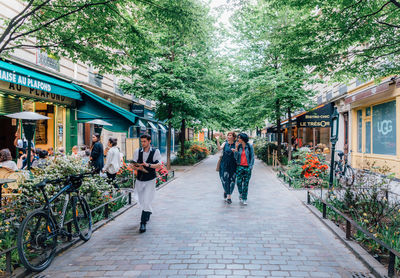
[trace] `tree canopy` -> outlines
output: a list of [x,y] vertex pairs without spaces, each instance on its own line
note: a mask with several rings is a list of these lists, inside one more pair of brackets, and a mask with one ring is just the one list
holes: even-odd
[[337,80],[348,80],[355,77],[359,77],[363,79],[371,78],[379,78],[398,73],[400,69],[398,56],[400,51],[398,40],[400,29],[400,2],[396,0],[358,1],[350,0],[330,0],[326,1],[318,0],[301,1],[295,0],[282,1],[276,0],[265,0],[275,12],[284,10],[289,12],[298,11],[301,16],[282,27],[285,37],[285,42],[288,46],[292,62],[302,66],[309,66],[317,73],[333,77]]

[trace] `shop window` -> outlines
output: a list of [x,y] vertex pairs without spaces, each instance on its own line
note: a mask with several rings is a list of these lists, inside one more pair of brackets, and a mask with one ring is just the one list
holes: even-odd
[[357,150],[360,154],[362,151],[362,110],[358,110],[357,113]]
[[367,107],[366,110],[366,116],[371,116],[371,107]]
[[386,103],[385,103],[374,106],[372,110],[373,128],[373,153],[377,154],[396,155],[396,101],[391,101]]
[[366,139],[365,146],[365,152],[367,153],[371,153],[371,121],[367,121],[365,124],[365,141]]

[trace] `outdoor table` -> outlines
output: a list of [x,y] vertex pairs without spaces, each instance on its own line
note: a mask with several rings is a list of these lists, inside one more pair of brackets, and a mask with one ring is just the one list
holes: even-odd
[[2,206],[2,191],[3,185],[9,183],[16,182],[16,179],[0,179],[0,209]]

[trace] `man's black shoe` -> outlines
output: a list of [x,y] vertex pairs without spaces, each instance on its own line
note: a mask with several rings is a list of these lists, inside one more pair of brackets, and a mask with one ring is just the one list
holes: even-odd
[[230,204],[232,204],[232,200],[231,199],[227,199],[227,203]]
[[140,225],[140,230],[139,228],[140,233],[142,233],[146,232],[146,224],[142,223]]

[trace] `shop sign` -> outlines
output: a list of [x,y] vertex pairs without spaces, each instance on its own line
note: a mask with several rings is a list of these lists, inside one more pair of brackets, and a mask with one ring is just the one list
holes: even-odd
[[[51,87],[49,84],[40,86],[44,88],[49,88],[49,91],[40,89],[36,89],[20,85],[16,82],[7,82],[0,80],[0,90],[14,94],[24,96],[41,100],[46,101],[62,104],[71,105],[73,104],[73,99],[64,96],[49,92],[51,91]],[[0,72],[5,72],[3,71],[0,70]]]
[[333,112],[333,104],[327,104],[327,105],[314,109],[298,117],[297,118],[297,123],[298,127],[303,128],[327,127],[330,127],[331,121],[331,116]]
[[150,119],[154,120],[155,118],[155,112],[145,109],[144,113],[145,112],[144,118],[145,117],[146,119]]
[[144,105],[131,105],[131,112],[133,113],[139,117],[144,117]]

